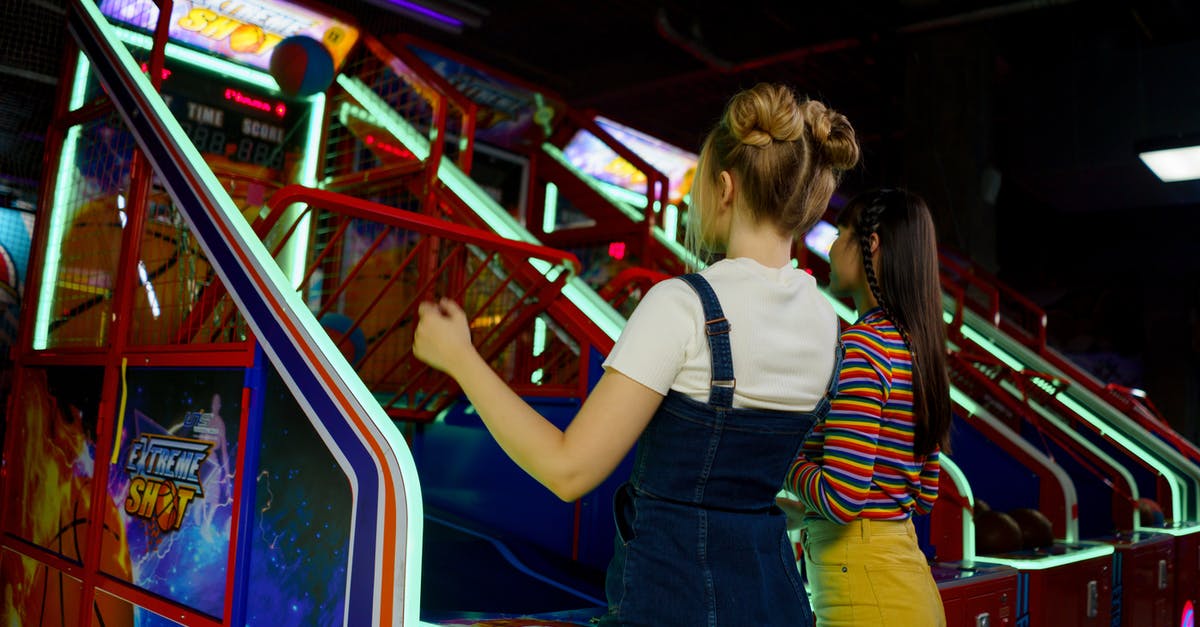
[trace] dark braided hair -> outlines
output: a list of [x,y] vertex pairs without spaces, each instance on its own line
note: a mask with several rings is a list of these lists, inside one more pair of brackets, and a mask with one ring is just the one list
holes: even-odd
[[[839,226],[853,230],[861,251],[866,282],[886,318],[894,324],[911,355],[913,376],[914,430],[914,453],[925,457],[939,448],[948,450],[951,415],[945,348],[946,338],[943,319],[936,236],[931,215],[923,200],[918,196],[902,189],[883,189],[860,194],[849,202],[839,217]],[[871,252],[871,235],[879,237],[878,267]]]
[[[876,300],[885,317],[895,325],[905,344],[909,349],[914,363],[917,357],[904,325],[892,312],[884,293],[880,288],[876,275],[871,250],[871,235],[876,234],[879,227],[881,215],[887,206],[879,202],[868,206],[859,212],[858,220],[854,230],[859,239],[859,245],[863,259],[863,267],[869,289]],[[881,190],[882,193],[887,193],[895,190]]]

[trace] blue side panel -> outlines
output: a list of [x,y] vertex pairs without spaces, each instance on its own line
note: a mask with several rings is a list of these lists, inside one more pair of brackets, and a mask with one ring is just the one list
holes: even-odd
[[1086,438],[1100,449],[1123,465],[1131,473],[1138,488],[1139,496],[1157,500],[1157,483],[1155,473],[1130,456],[1127,452],[1101,437],[1090,429],[1077,425],[1075,430]]
[[[470,405],[463,399],[452,406],[443,419],[423,428],[414,442],[426,505],[470,520],[482,527],[504,536],[521,538],[557,554],[570,556],[574,518],[574,505],[560,500],[511,461],[494,440]],[[564,429],[580,406],[575,399],[527,399],[536,410],[557,426]]]
[[1029,603],[1029,586],[1030,574],[1027,572],[1018,572],[1018,586],[1016,608],[1016,618],[1015,627],[1030,627],[1031,623],[1031,619]]
[[[262,425],[264,409],[264,395],[266,387],[266,357],[261,347],[256,345],[253,366],[246,370],[244,386],[249,390],[249,405],[247,413],[246,446],[244,461],[238,480],[241,485],[241,500],[239,509],[236,514],[240,531],[254,529],[257,508],[257,486],[261,447]],[[246,619],[250,582],[250,560],[255,534],[243,531],[238,534],[235,555],[234,584],[230,625],[243,625],[247,623]]]
[[1032,425],[1025,423],[1022,427],[1022,435],[1036,447],[1055,461],[1071,478],[1075,488],[1078,502],[1079,536],[1084,539],[1108,535],[1114,531],[1112,516],[1113,490],[1101,476],[1089,469],[1101,470],[1090,465],[1086,467],[1075,458],[1083,455],[1077,451],[1068,452],[1040,434]]
[[[575,504],[561,501],[512,462],[496,443],[470,405],[463,399],[450,408],[442,419],[420,428],[413,440],[413,451],[421,478],[425,501],[429,506],[464,518],[500,536],[522,540],[566,558],[572,558],[575,539]],[[611,557],[614,528],[612,517],[612,497],[617,487],[628,477],[632,463],[630,455],[606,481],[582,499],[579,528],[579,562],[603,570]],[[581,407],[578,400],[559,398],[525,398],[535,409],[558,427],[565,429]],[[590,360],[590,387],[598,381],[603,356],[593,350]]]
[[926,515],[924,516],[915,516],[912,518],[914,527],[916,532],[919,546],[927,559],[933,560],[937,554],[936,547],[930,541],[930,517]]
[[[615,526],[613,514],[613,498],[617,488],[629,478],[632,470],[633,456],[632,451],[618,466],[606,481],[582,499],[579,550],[579,559],[582,563],[599,568],[606,568],[613,553],[613,539],[615,535]],[[590,387],[594,387],[602,371],[602,364],[605,356],[593,349],[591,357],[591,376]]]
[[1122,551],[1116,551],[1113,556],[1113,561],[1111,585],[1111,594],[1112,600],[1111,615],[1111,619],[1110,623],[1111,627],[1121,627],[1122,622],[1123,604],[1123,557],[1124,555]]
[[984,500],[994,510],[1004,512],[1017,508],[1037,508],[1039,504],[1040,479],[1034,471],[1025,466],[997,444],[973,426],[971,422],[956,415],[952,432],[954,460],[968,478],[975,498]]
[[[252,467],[255,490],[251,492],[254,518],[245,531],[251,535],[248,565],[249,584],[245,597],[245,621],[236,624],[281,627],[342,624],[347,596],[348,555],[352,508],[351,487],[344,473],[270,362],[265,364],[260,388],[252,392],[262,399],[255,402],[261,409],[261,437],[258,450],[259,463]],[[366,624],[350,619],[349,625]]]

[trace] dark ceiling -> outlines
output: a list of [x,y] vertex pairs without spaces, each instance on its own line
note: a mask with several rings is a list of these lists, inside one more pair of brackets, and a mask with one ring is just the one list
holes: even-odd
[[[409,29],[560,92],[573,105],[592,108],[685,147],[694,147],[732,92],[761,80],[783,80],[847,113],[868,145],[868,166],[876,176],[897,176],[903,168],[890,160],[905,153],[904,143],[966,143],[1002,175],[1019,177],[1047,203],[1065,210],[1114,209],[1196,202],[1194,185],[1159,186],[1135,158],[1134,143],[1171,134],[1200,132],[1200,83],[1192,79],[1200,68],[1200,3],[1182,0],[1080,1],[913,0],[899,1],[692,3],[675,1],[553,2],[544,1],[476,2],[487,9],[480,26],[453,35],[412,24]],[[959,137],[912,136],[915,130]],[[1077,188],[1103,186],[1094,195]]]
[[[913,157],[924,152],[935,162],[977,161],[977,171],[998,174],[1002,187],[1019,184],[1041,202],[1062,211],[1119,210],[1197,203],[1200,191],[1195,184],[1160,185],[1135,158],[1135,143],[1178,133],[1200,133],[1200,4],[1189,0],[848,0],[837,2],[687,2],[679,0],[612,0],[605,2],[537,0],[415,0],[470,22],[456,34],[383,8],[398,0],[329,0],[326,4],[355,16],[378,36],[409,31],[555,91],[576,107],[589,108],[687,148],[694,148],[732,92],[761,80],[784,81],[846,113],[860,132],[867,153],[861,181],[866,184],[913,176]],[[0,174],[21,180],[34,179],[61,49],[63,0],[5,0],[0,5],[0,81],[10,88],[0,90]]]

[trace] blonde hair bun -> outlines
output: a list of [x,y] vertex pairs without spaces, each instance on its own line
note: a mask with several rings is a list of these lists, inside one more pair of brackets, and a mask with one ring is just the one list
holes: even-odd
[[808,100],[801,106],[804,118],[808,121],[813,140],[819,148],[824,161],[836,170],[844,171],[854,167],[859,160],[860,152],[853,128],[846,116],[833,110],[816,100]]
[[739,93],[731,101],[727,110],[727,118],[731,134],[742,144],[760,147],[767,146],[773,141],[796,141],[802,137],[805,129],[805,120],[792,92],[785,86],[760,83],[750,89]]

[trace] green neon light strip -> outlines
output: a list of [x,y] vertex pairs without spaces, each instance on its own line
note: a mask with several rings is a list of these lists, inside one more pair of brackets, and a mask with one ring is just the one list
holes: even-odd
[[1163,476],[1171,487],[1172,511],[1180,513],[1175,516],[1182,519],[1185,508],[1184,500],[1186,492],[1176,471],[1163,463],[1161,459],[1150,454],[1117,431],[1110,429],[1105,429],[1105,423],[1088,410],[1077,403],[1070,396],[1060,395],[1059,400],[1072,411],[1099,428],[1101,434],[1111,438],[1132,455],[1143,460]]
[[1112,555],[1116,548],[1112,545],[1086,543],[1087,548],[1079,549],[1063,555],[1046,556],[1034,559],[1003,558],[990,556],[977,556],[975,562],[997,564],[1011,566],[1023,571],[1044,570],[1064,565]]
[[986,337],[968,325],[964,324],[962,330],[965,337],[973,342],[1014,370],[1021,371],[1026,369],[1025,364],[1015,358],[1007,352],[1000,348],[988,337]]
[[534,322],[533,344],[532,348],[534,357],[540,356],[544,352],[547,338],[547,326],[545,321],[541,318],[537,318]]
[[364,109],[344,100],[340,105],[338,112],[338,118],[343,127],[350,127],[349,117],[355,117],[374,126],[381,126],[381,123],[372,115]]
[[[1114,429],[1106,429],[1105,426],[1115,426],[1108,422],[1102,420],[1068,394],[1061,394],[1057,396],[1065,406],[1091,423],[1098,426],[1102,435],[1108,436],[1125,448],[1146,461],[1166,478],[1172,489],[1173,512],[1179,512],[1174,517],[1183,520],[1188,512],[1192,512],[1191,519],[1195,520],[1200,514],[1193,509],[1196,504],[1188,502],[1189,494],[1181,483],[1190,476],[1176,468],[1167,465],[1161,456],[1153,456],[1123,433]],[[1143,432],[1141,433],[1151,445],[1159,440],[1154,436]],[[1180,455],[1173,449],[1167,448],[1165,452]],[[1183,460],[1187,465],[1191,463]],[[1196,475],[1191,476],[1194,481]]]
[[407,148],[420,160],[425,160],[431,152],[429,141],[415,128],[358,79],[340,73],[336,80],[367,112],[378,124],[390,133]]
[[[304,158],[299,177],[300,184],[310,187],[316,187],[319,164],[318,160],[321,153],[320,143],[325,112],[325,93],[318,93],[309,99],[310,105],[309,122],[306,133]],[[304,213],[300,219],[288,245],[292,249],[289,253],[285,252],[282,258],[286,259],[290,256],[289,276],[293,289],[299,291],[303,289],[302,281],[306,271],[307,249],[311,224],[311,213]],[[297,204],[286,211],[290,212],[302,212],[305,206]]]
[[1135,527],[1135,531],[1145,533],[1152,533],[1168,535],[1176,537],[1184,537],[1192,535],[1200,534],[1200,525],[1190,525],[1186,527],[1167,527],[1163,528],[1155,527],[1144,527],[1139,524]]
[[[69,196],[75,189],[76,176],[75,163],[81,128],[77,125],[70,128],[65,137],[59,161],[44,262],[38,297],[32,344],[33,350],[47,349],[49,329],[52,316],[53,299],[58,277],[64,231],[68,210]],[[90,62],[84,54],[79,53],[69,103],[69,111],[78,110],[84,103],[87,80],[90,72]]]
[[[236,64],[221,58],[203,53],[169,42],[165,46],[165,57],[205,70],[269,90],[273,95],[281,95],[277,81],[268,73]],[[146,50],[151,50],[153,43],[152,37],[120,28],[113,28],[118,39],[131,46]]]
[[[278,292],[292,322],[304,328],[306,335],[336,374],[345,390],[362,410],[392,453],[390,459],[395,465],[403,495],[403,506],[407,533],[403,545],[403,564],[422,564],[423,506],[415,465],[405,438],[334,344],[332,340],[311,314],[296,292],[283,289]],[[154,116],[176,142],[188,168],[212,194],[223,222],[233,229],[234,243],[256,259],[267,280],[277,286],[287,286],[286,278],[214,174],[190,141],[161,98],[155,97],[154,89],[135,61],[119,43],[113,29],[99,12],[98,7],[90,2],[77,3],[114,51],[123,70],[134,81],[137,91],[146,96],[149,108],[146,114]],[[419,617],[420,575],[401,578],[404,613],[410,617]],[[321,416],[309,415],[310,420],[320,430]],[[359,498],[376,498],[378,495],[358,495]],[[378,463],[389,463],[386,458]]]
[[[941,455],[939,460],[942,472],[951,479],[957,489],[973,510],[974,504],[973,493],[965,475],[949,456]],[[962,562],[971,563],[975,558],[975,531],[973,521],[973,516],[970,510],[963,509],[963,545],[962,549],[963,557]]]
[[652,228],[652,233],[656,240],[658,241],[679,259],[689,266],[698,270],[708,266],[704,262],[694,255],[673,238],[667,236],[663,230],[656,226]]
[[45,255],[32,343],[35,350],[45,350],[48,346],[48,337],[55,290],[58,280],[61,251],[64,235],[65,221],[70,210],[69,204],[76,187],[76,175],[75,160],[80,134],[80,126],[74,126],[69,129],[64,142],[57,172],[55,191]]
[[[444,160],[439,165],[438,178],[454,193],[465,202],[501,237],[536,244],[542,244],[454,164]],[[424,161],[429,155],[428,142],[404,119],[357,79],[340,74],[336,81],[372,115],[381,122],[381,126],[390,133],[418,158]],[[562,293],[606,334],[615,341],[625,324],[625,319],[579,277],[573,275],[567,281]],[[543,261],[541,265],[530,259],[531,264],[545,274],[551,267]]]
[[[1130,488],[1130,496],[1135,500],[1139,498],[1139,488],[1134,478],[1127,468],[1069,426],[1066,422],[1054,413],[1031,399],[1028,399],[1028,405],[1049,422],[1060,432],[1066,435],[1080,447],[1090,452],[1115,469],[1128,484]],[[1007,381],[1003,381],[1000,386],[1013,395],[1020,395],[1021,391]],[[1136,525],[1136,511],[1133,520],[1129,521],[1131,526]],[[1169,480],[1171,475],[1167,475]]]
[[858,317],[856,311],[843,303],[840,299],[834,297],[826,291],[826,288],[822,287],[821,291],[833,307],[838,316],[843,320],[849,323],[853,323],[857,321]]
[[78,56],[76,74],[73,82],[69,105],[69,110],[73,111],[79,109],[84,103],[87,81],[90,71],[90,62],[84,54],[80,53]]
[[981,408],[972,399],[967,396],[956,387],[951,386],[950,395],[952,400],[973,416],[981,414]]
[[559,148],[549,143],[543,143],[542,148],[544,152],[586,184],[635,222],[640,222],[645,219],[640,208],[646,207],[647,201],[646,197],[621,187],[598,180],[584,173],[573,165]]
[[679,210],[675,204],[668,204],[663,218],[664,236],[671,240],[676,240],[678,232]]
[[[1109,420],[1102,419],[1075,399],[1072,395],[1087,391],[1072,385],[1055,397],[1078,416],[1096,428],[1102,435],[1110,438],[1131,455],[1144,460],[1165,477],[1171,488],[1172,509],[1178,519],[1199,517],[1200,513],[1193,510],[1197,503],[1191,503],[1181,479],[1189,477],[1194,485],[1200,476],[1200,469],[1156,437],[1152,437],[1122,414],[1114,411]],[[1026,370],[1022,362],[996,343],[975,331],[968,324],[982,326],[982,319],[971,312],[965,310],[963,331],[965,336],[1005,363],[1018,370]],[[1021,352],[1024,360],[1030,362],[1034,370],[1067,378],[1051,365],[1012,341],[1006,348]],[[1010,342],[1001,332],[995,330],[996,338]],[[1146,437],[1143,443],[1130,438],[1129,433],[1137,434],[1132,437]],[[1020,392],[1013,392],[1014,396],[1021,397]],[[1104,404],[1096,398],[1097,404]],[[1118,430],[1121,425],[1126,430]]]
[[547,233],[551,233],[555,231],[557,222],[558,188],[554,183],[550,182],[546,184],[545,193],[544,210],[542,228],[543,232]]

